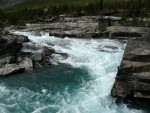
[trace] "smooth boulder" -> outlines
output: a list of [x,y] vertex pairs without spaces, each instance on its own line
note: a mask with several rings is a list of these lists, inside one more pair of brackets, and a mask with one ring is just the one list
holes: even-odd
[[29,42],[29,40],[27,36],[19,35],[21,36],[17,36],[17,41],[18,43],[22,43]]
[[21,73],[23,72],[25,68],[22,67],[16,64],[8,64],[4,65],[4,67],[0,68],[0,77],[2,77],[14,74]]
[[33,62],[31,58],[26,58],[21,62],[19,63],[19,67],[20,66],[23,68],[25,68],[25,71],[33,70]]

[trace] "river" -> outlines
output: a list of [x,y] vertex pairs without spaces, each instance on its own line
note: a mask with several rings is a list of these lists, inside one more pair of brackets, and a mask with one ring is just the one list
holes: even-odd
[[[68,53],[68,59],[56,59],[63,64],[58,65],[54,65],[36,70],[19,75],[10,76],[9,78],[0,79],[0,113],[143,113],[144,111],[132,108],[127,107],[127,105],[122,102],[116,104],[116,98],[110,97],[111,89],[114,83],[117,72],[117,66],[119,66],[123,55],[126,44],[123,43],[116,40],[102,39],[90,39],[68,38],[63,39],[49,36],[48,33],[42,33],[42,36],[37,36],[32,32],[20,32],[16,31],[15,34],[24,35],[28,36],[31,42],[44,46],[50,46],[59,52]],[[26,48],[23,48],[25,52]]]

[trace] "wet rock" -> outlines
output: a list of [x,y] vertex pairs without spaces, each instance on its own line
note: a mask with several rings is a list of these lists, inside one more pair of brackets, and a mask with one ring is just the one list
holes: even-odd
[[9,64],[12,64],[17,62],[17,56],[10,56],[9,60]]
[[27,52],[21,51],[20,50],[19,55],[24,56],[31,56],[32,54],[32,52]]
[[49,47],[49,48],[44,46],[43,48],[42,46],[42,54],[47,55],[52,55],[50,54],[55,53],[55,50],[54,49]]
[[41,46],[40,46],[35,43],[29,42],[25,42],[27,43],[23,43],[23,49],[25,49],[24,53],[25,52],[30,52],[39,51],[41,48]]
[[2,34],[5,35],[11,35],[11,33],[7,30],[3,30]]
[[103,36],[103,33],[89,33],[89,38],[99,38]]
[[141,33],[133,32],[125,32],[121,31],[117,31],[115,32],[111,32],[111,37],[142,37],[142,34]]
[[24,60],[23,56],[18,56],[17,59],[16,63],[18,64],[19,63],[23,61]]
[[134,85],[134,93],[133,97],[136,99],[148,99],[149,101],[150,97],[150,84],[149,83],[141,82],[135,82]]
[[[49,32],[49,35],[63,38],[66,37],[70,37],[75,38],[73,37],[84,38],[103,38],[105,37],[121,39],[121,40],[131,38],[144,36],[142,35],[146,34],[149,29],[150,28],[138,27],[121,26],[117,26],[119,25],[107,27],[105,32],[100,31],[98,28],[98,20],[102,17],[100,16],[90,16],[72,17],[67,17],[61,16],[63,17],[59,17],[55,22],[51,23],[46,23],[48,24],[43,23],[39,23],[27,24],[25,30],[29,31],[46,31]],[[111,19],[114,23],[114,24],[120,20],[120,17],[111,17],[105,16],[102,18]],[[40,36],[39,32],[38,33],[39,37]]]
[[133,73],[132,79],[133,79],[139,82],[150,83],[150,72],[142,72],[140,73]]
[[37,52],[38,53],[35,53],[31,56],[32,60],[37,61],[37,62],[42,60],[43,58],[41,53]]
[[[47,65],[48,65],[55,64],[53,65],[59,64],[59,61],[66,59],[68,57],[67,54],[63,53],[60,53],[56,52],[51,48],[44,47],[42,52],[39,52],[33,53],[31,57],[34,62],[36,65],[38,64],[40,67]],[[39,66],[37,66],[35,66],[37,67]]]
[[9,63],[10,57],[9,55],[8,57],[2,58],[0,60],[0,67],[1,67],[6,64]]
[[42,36],[42,35],[40,31],[35,31],[32,33],[36,36]]
[[33,62],[31,58],[26,58],[21,62],[19,63],[19,67],[20,65],[23,69],[24,67],[26,71],[33,70]]
[[23,43],[23,47],[22,51],[25,52],[38,53],[40,53],[46,55],[50,55],[56,51],[52,48],[44,46],[39,45],[35,43],[27,42],[28,43]]
[[0,68],[0,77],[2,77],[14,74],[22,73],[24,70],[24,68],[18,65],[14,64],[6,64],[4,67]]
[[144,36],[146,33],[147,35],[147,31],[148,33],[150,29],[148,28],[136,27],[122,26],[110,26],[112,27],[108,27],[107,30],[110,32],[109,37],[111,38],[115,38],[122,39],[123,36],[125,39],[137,39]]
[[131,54],[127,54],[124,58],[124,60],[126,60],[138,62],[138,61],[141,62],[150,62],[150,55],[149,54],[147,55],[139,55]]
[[14,74],[22,71],[24,69],[22,68],[16,64],[17,62],[17,55],[20,50],[21,50],[22,46],[22,44],[21,43],[17,43],[17,39],[16,36],[11,34],[7,31],[3,31],[2,36],[0,38],[0,60],[1,76],[2,76]]
[[20,51],[21,47],[22,49],[22,44],[18,44],[17,42],[17,38],[15,36],[11,35],[6,35],[8,36],[2,36],[2,40],[4,41],[1,41],[0,46],[0,57],[4,57],[13,55]]
[[148,83],[140,82],[136,82],[134,85],[135,92],[138,92],[150,94],[150,84]]
[[117,80],[117,83],[116,81],[111,92],[112,95],[116,97],[125,98],[133,97],[132,96],[132,85],[130,81],[122,80]]
[[66,59],[68,56],[68,54],[64,53],[55,52],[53,55],[58,55],[58,57],[61,56],[59,57],[63,57],[63,59]]
[[27,56],[27,57],[32,59],[35,65],[37,65],[37,66],[34,67],[38,67],[39,64],[40,68],[41,66],[50,65],[51,65],[50,58],[50,57],[54,52],[55,54],[55,50],[53,48],[40,45],[39,45],[35,43],[27,42],[29,43],[24,43],[23,45],[22,52],[19,54],[25,57]]
[[17,36],[17,41],[18,43],[22,43],[29,42],[29,40],[27,36],[26,36],[21,35]]
[[61,62],[60,61],[64,60],[69,56],[65,53],[55,53],[50,56],[50,60],[51,64],[57,65]]
[[117,72],[116,80],[112,89],[111,94],[116,97],[124,98],[129,99],[142,99],[148,101],[150,98],[150,60],[150,47],[149,42],[144,39],[146,37],[141,37],[140,41],[139,38],[130,40],[128,40],[128,42],[121,64],[118,69],[118,74]]
[[50,65],[51,65],[50,58],[49,56],[43,56],[42,60],[39,62],[38,63],[43,66]]
[[64,32],[57,32],[53,33],[49,33],[49,36],[53,36],[63,38],[68,37],[72,38],[77,37],[79,36],[76,34],[69,34],[68,32],[68,34]]
[[117,50],[118,48],[119,47],[111,46],[103,46],[108,49]]
[[139,99],[137,100],[141,99],[139,100],[144,100],[149,101],[150,99],[150,98],[149,94],[139,92],[135,92],[134,94],[134,98]]

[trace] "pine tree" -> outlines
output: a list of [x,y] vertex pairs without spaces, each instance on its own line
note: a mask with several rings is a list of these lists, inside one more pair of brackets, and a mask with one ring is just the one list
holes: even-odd
[[103,0],[100,0],[99,4],[99,8],[101,12],[102,11],[104,7],[104,3]]

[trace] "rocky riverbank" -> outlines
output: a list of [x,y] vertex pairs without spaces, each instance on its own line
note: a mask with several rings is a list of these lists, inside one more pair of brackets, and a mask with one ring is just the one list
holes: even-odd
[[[47,23],[29,23],[20,31],[34,31],[35,35],[41,35],[40,33],[41,31],[45,32],[49,32],[49,36],[54,36],[62,38],[66,37],[73,38],[106,38],[124,40],[128,40],[127,47],[125,51],[123,59],[118,69],[118,73],[116,77],[116,80],[112,89],[112,95],[116,97],[131,99],[150,99],[150,44],[149,46],[150,40],[150,28],[142,27],[116,26],[119,24],[115,24],[114,26],[107,26],[104,32],[100,30],[98,24],[100,16],[86,16],[88,17],[82,16],[84,17],[65,17],[59,18],[54,21]],[[28,37],[22,36],[16,36],[8,33],[6,34],[1,33],[0,44],[1,44],[0,53],[0,76],[4,76],[24,71],[25,70],[29,70],[34,68],[52,64],[51,60],[53,54],[61,56],[65,58],[68,55],[57,53],[52,48],[42,47],[35,44],[31,42],[29,42]],[[40,53],[36,52],[19,52],[22,46],[30,49],[33,51],[41,51]],[[113,17],[108,17],[114,22],[116,23],[121,19]],[[4,30],[8,30],[19,29],[15,27],[9,27]]]
[[[62,53],[57,53],[53,48],[42,46],[37,45],[31,42],[30,41],[27,36],[17,35],[11,34],[10,32],[3,30],[1,30],[0,33],[0,77],[3,77],[19,73],[24,73],[22,72],[32,70],[36,68],[45,66],[50,65],[52,64],[54,59],[54,55],[57,57],[61,57],[66,58],[67,56],[66,54]],[[24,52],[23,53],[22,48],[26,48],[37,52]]]
[[[49,32],[50,37],[51,36],[54,36],[62,38],[66,37],[75,38],[113,38],[124,39],[124,37],[140,37],[144,34],[149,30],[149,28],[143,27],[137,27],[121,26],[120,22],[121,18],[120,17],[106,16],[103,17],[99,16],[83,16],[79,17],[61,17],[47,23],[48,22],[27,23],[25,27],[10,27],[6,28],[6,30],[17,29],[23,28],[22,31],[33,31],[39,34],[40,31]],[[111,26],[108,25],[108,20],[112,21],[111,22]],[[104,26],[99,25],[100,21],[102,24]],[[103,21],[102,23],[101,20]]]
[[137,38],[128,40],[127,46],[121,64],[118,69],[118,73],[116,77],[116,80],[112,89],[112,92],[111,92],[113,96],[127,99],[131,99],[140,100],[140,99],[149,100],[150,98],[150,36],[149,32],[148,34],[140,38]]

